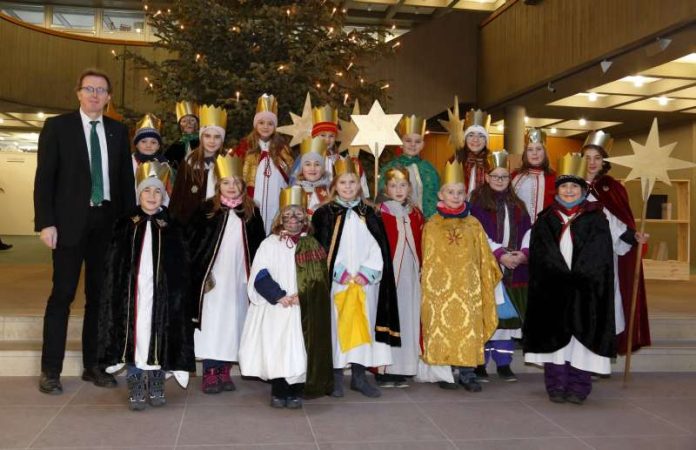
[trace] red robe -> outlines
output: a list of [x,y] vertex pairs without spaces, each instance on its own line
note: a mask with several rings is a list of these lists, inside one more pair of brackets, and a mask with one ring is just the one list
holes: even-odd
[[[596,197],[598,201],[630,229],[635,231],[636,227],[634,216],[631,211],[627,193],[624,187],[617,181],[609,175],[604,175],[595,179],[590,186],[591,193]],[[628,325],[630,316],[630,308],[636,259],[636,252],[639,246],[634,246],[627,254],[618,257],[618,274],[624,313],[626,320],[626,330],[617,336],[618,354],[627,354]],[[643,270],[641,266],[639,276],[638,293],[636,303],[634,333],[633,331],[632,352],[642,347],[651,345],[646,295],[644,283]]]
[[[422,232],[425,221],[423,214],[417,207],[413,207],[409,215],[411,228],[416,247],[415,251],[418,257],[419,263],[422,263],[422,252],[421,248]],[[389,245],[391,257],[393,260],[398,240],[398,230],[395,216],[382,210],[381,213],[381,218],[384,225]]]
[[[540,212],[548,207],[553,203],[556,193],[555,180],[556,182],[556,173],[552,170],[548,171],[550,172],[544,174],[544,194],[543,207],[539,209],[539,213]],[[514,180],[516,176],[520,174],[520,170],[517,170],[512,172],[510,180]]]

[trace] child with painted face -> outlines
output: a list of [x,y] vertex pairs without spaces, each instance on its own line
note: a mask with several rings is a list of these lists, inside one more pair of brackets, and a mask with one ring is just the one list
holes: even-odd
[[592,386],[591,373],[609,374],[611,370],[611,358],[616,357],[613,248],[610,227],[599,203],[587,201],[586,162],[579,154],[568,154],[559,160],[556,183],[557,193],[554,203],[540,214],[533,226],[530,247],[528,305],[523,327],[525,362],[543,365],[547,393],[552,402],[582,404],[590,393]]
[[177,171],[183,160],[196,148],[200,145],[199,126],[199,109],[198,105],[190,101],[183,100],[176,103],[175,112],[181,135],[179,139],[170,145],[165,152],[165,155],[174,169]]
[[307,213],[311,216],[320,204],[324,203],[328,197],[328,186],[329,182],[328,177],[325,171],[325,161],[327,146],[325,140],[320,137],[307,138],[301,143],[300,148],[299,173],[296,178],[295,185],[300,186],[305,194],[307,201]]
[[[470,215],[462,163],[448,161],[439,193],[438,213],[427,222],[423,231],[422,295],[421,316],[423,348],[417,376],[422,381],[439,382],[441,389],[456,389],[460,383],[467,391],[478,392],[482,389],[476,378],[473,368],[484,363],[484,345],[497,329],[498,321],[494,291],[501,277],[497,262],[489,247],[488,238],[482,226],[476,218]],[[453,377],[451,366],[459,368],[456,384]]]
[[518,197],[524,202],[532,223],[536,220],[537,215],[552,203],[555,195],[555,173],[550,167],[547,152],[546,133],[539,129],[530,128],[525,136],[525,150],[522,157],[522,168],[512,173],[512,185]]
[[290,172],[294,161],[285,140],[276,130],[278,122],[277,115],[278,106],[276,98],[272,95],[265,94],[258,98],[256,113],[253,122],[253,130],[231,153],[244,159],[243,175],[247,188],[248,195],[253,199],[259,207],[266,234],[270,234],[273,220],[279,208],[278,202],[280,191],[288,186]]
[[184,225],[188,225],[194,214],[201,206],[204,201],[214,196],[215,192],[216,181],[214,168],[216,156],[223,154],[223,146],[227,121],[227,114],[224,109],[212,106],[205,105],[200,108],[201,127],[199,131],[200,135],[200,146],[190,153],[179,167],[173,190],[171,207],[172,215]]
[[393,263],[401,334],[401,347],[392,348],[393,363],[385,368],[385,373],[377,376],[379,386],[384,388],[395,387],[407,387],[407,377],[416,376],[420,349],[420,314],[421,292],[420,281],[421,241],[424,219],[422,212],[411,201],[411,190],[410,171],[403,167],[394,167],[384,172],[385,194],[388,199],[380,205],[380,216],[383,222],[389,244],[391,258]]
[[517,381],[516,377],[510,368],[515,347],[513,339],[521,339],[521,325],[526,307],[526,292],[528,277],[527,266],[531,223],[524,204],[516,195],[510,184],[510,173],[508,167],[508,153],[504,150],[490,153],[488,164],[492,169],[486,176],[486,184],[477,188],[472,195],[472,215],[479,220],[487,234],[494,254],[499,263],[503,278],[496,288],[496,298],[499,320],[498,328],[485,346],[485,363],[475,370],[478,380],[488,382],[485,366],[491,358],[495,361],[498,375],[505,381]]
[[281,191],[279,212],[274,221],[272,234],[262,242],[253,261],[248,287],[248,292],[251,303],[245,324],[240,347],[240,368],[243,375],[258,377],[271,382],[271,408],[301,409],[303,396],[309,398],[331,394],[333,386],[330,305],[330,287],[325,251],[314,237],[308,235],[309,225],[305,192],[296,186]]
[[366,367],[379,367],[392,364],[392,346],[400,346],[398,310],[395,283],[390,252],[383,224],[372,208],[363,201],[358,172],[351,158],[339,159],[334,166],[334,177],[330,185],[329,202],[318,208],[311,218],[316,237],[328,254],[332,302],[332,332],[334,383],[333,397],[343,397],[343,369],[350,364],[352,373],[351,388],[369,397],[379,397],[381,393],[378,388],[368,383],[365,372]]
[[192,348],[190,320],[187,316],[189,265],[182,230],[169,217],[164,202],[169,197],[164,187],[170,174],[170,167],[151,160],[140,165],[136,173],[139,206],[130,214],[118,220],[115,224],[113,238],[106,256],[104,289],[99,318],[99,349],[100,365],[107,368],[107,373],[114,373],[126,366],[129,395],[129,408],[135,411],[145,409],[148,403],[153,407],[165,405],[165,372],[172,372],[183,387],[187,386],[189,373],[196,370]]
[[424,160],[419,156],[424,147],[426,119],[413,115],[403,117],[399,125],[399,131],[403,142],[401,155],[385,164],[380,171],[380,189],[384,189],[384,174],[393,167],[406,167],[410,175],[411,192],[410,197],[414,205],[418,207],[427,217],[431,217],[436,212],[437,196],[440,181],[437,171],[429,162]]
[[195,306],[192,320],[195,325],[194,341],[196,358],[202,361],[203,375],[201,388],[204,393],[211,394],[236,390],[230,375],[232,363],[239,361],[238,352],[240,340],[248,306],[247,287],[249,267],[256,251],[265,235],[259,211],[252,199],[247,196],[242,174],[242,158],[218,155],[215,161],[216,187],[214,196],[203,203],[189,226],[190,250],[192,261],[192,286],[191,295]]
[[466,113],[464,134],[465,138],[464,147],[456,151],[454,156],[450,158],[450,162],[456,161],[462,163],[464,167],[464,178],[466,196],[468,200],[475,189],[485,183],[485,175],[489,170],[487,163],[489,138],[488,129],[490,125],[490,116],[484,111],[472,109]]

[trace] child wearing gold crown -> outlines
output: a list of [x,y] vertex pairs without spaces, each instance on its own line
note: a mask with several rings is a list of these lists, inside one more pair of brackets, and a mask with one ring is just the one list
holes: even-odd
[[222,155],[227,123],[227,112],[222,108],[204,105],[199,109],[201,124],[199,132],[200,136],[200,146],[190,153],[183,161],[179,168],[173,190],[170,208],[173,216],[184,225],[188,225],[194,214],[200,207],[204,201],[212,197],[215,193],[216,182],[214,168],[216,156]]
[[489,169],[487,165],[487,159],[489,152],[488,148],[490,141],[488,130],[490,123],[490,118],[489,114],[483,111],[470,109],[465,115],[464,147],[456,150],[455,154],[450,158],[450,162],[456,161],[462,163],[464,168],[464,176],[465,192],[468,200],[472,192],[479,186],[485,183],[485,175]]
[[302,407],[302,397],[315,397],[331,394],[333,385],[331,335],[330,285],[326,263],[326,253],[321,245],[310,235],[305,192],[297,186],[281,190],[279,213],[274,220],[272,234],[261,243],[253,262],[247,291],[251,302],[240,345],[240,367],[242,375],[258,377],[271,382],[271,407],[297,409]]
[[411,172],[403,167],[395,167],[386,171],[383,175],[387,200],[380,205],[380,216],[384,225],[390,249],[390,256],[393,264],[396,287],[401,339],[401,347],[392,348],[393,363],[385,368],[385,374],[376,376],[381,387],[407,387],[406,377],[416,376],[419,356],[421,287],[420,282],[421,239],[424,222],[423,212],[413,204],[411,197],[412,185],[410,179]]
[[278,202],[280,191],[288,186],[290,171],[293,165],[293,158],[284,138],[276,130],[278,122],[277,115],[278,103],[273,95],[264,94],[258,99],[256,112],[253,122],[253,130],[247,137],[243,139],[231,153],[244,159],[243,174],[249,196],[254,199],[260,210],[266,235],[270,234],[273,220],[279,208]]
[[492,169],[486,176],[486,183],[475,190],[472,195],[472,215],[477,218],[485,230],[503,275],[503,279],[496,287],[496,300],[499,319],[498,328],[485,346],[485,361],[483,366],[478,366],[475,372],[479,381],[488,381],[485,367],[490,359],[494,359],[499,377],[507,382],[518,380],[510,367],[515,347],[514,339],[521,339],[521,325],[526,307],[526,292],[528,277],[527,263],[528,259],[531,223],[524,204],[516,195],[511,185],[507,150],[491,152],[487,165]]
[[512,173],[512,186],[518,196],[525,204],[532,223],[536,220],[537,215],[544,209],[552,204],[555,194],[555,173],[550,167],[546,143],[546,133],[536,128],[530,128],[525,136],[525,150],[522,156],[522,165],[520,169]]
[[320,204],[324,203],[328,197],[328,190],[329,178],[325,168],[325,160],[327,148],[326,142],[320,137],[304,139],[300,146],[299,172],[296,177],[294,184],[301,187],[307,199],[307,213],[311,216]]
[[200,145],[199,124],[199,109],[198,105],[190,101],[184,100],[176,103],[175,110],[178,126],[182,136],[175,142],[170,145],[165,152],[165,156],[169,161],[171,166],[177,171],[183,160],[196,148]]
[[[161,151],[162,140],[160,135],[161,121],[153,114],[148,113],[137,123],[133,141],[135,149],[132,155],[132,160],[134,175],[141,164],[152,161],[157,161],[162,164],[168,164],[168,160]],[[165,185],[168,195],[172,193],[171,176]],[[168,198],[164,205],[168,206]]]
[[448,162],[445,167],[443,183],[438,194],[440,201],[437,208],[438,213],[426,223],[423,232],[422,298],[421,315],[423,346],[418,378],[423,381],[439,381],[441,388],[454,389],[458,387],[452,378],[451,365],[459,368],[458,381],[467,391],[478,392],[482,389],[476,379],[474,368],[484,362],[484,343],[490,339],[498,325],[494,290],[501,277],[497,262],[489,247],[487,235],[478,220],[470,215],[469,205],[465,200],[467,194],[462,164]]
[[395,284],[389,248],[383,225],[372,208],[363,201],[358,171],[351,158],[339,159],[334,166],[334,177],[330,185],[329,202],[317,209],[311,219],[316,237],[328,254],[332,302],[332,332],[334,383],[333,397],[343,397],[343,369],[350,364],[352,373],[351,388],[369,397],[380,397],[381,391],[366,380],[365,367],[378,367],[392,364],[391,346],[400,346],[398,311]]
[[256,251],[265,234],[260,214],[252,199],[247,195],[242,173],[242,158],[217,155],[215,162],[216,183],[214,196],[203,204],[192,220],[189,230],[192,265],[192,301],[194,305],[193,319],[196,329],[194,335],[195,355],[203,364],[203,378],[201,388],[204,393],[213,394],[236,390],[230,375],[232,362],[238,361],[238,348],[248,307],[247,286],[249,267]]
[[419,156],[424,146],[426,119],[412,115],[403,117],[400,122],[399,131],[403,142],[401,155],[385,164],[380,171],[380,191],[385,187],[384,176],[387,171],[395,167],[405,167],[409,173],[411,189],[410,197],[414,205],[422,211],[426,217],[430,217],[436,213],[437,197],[440,182],[438,173],[431,163],[423,159]]
[[586,163],[580,154],[567,154],[560,160],[556,183],[557,193],[554,203],[540,214],[533,226],[530,247],[528,306],[523,329],[525,362],[543,365],[547,392],[551,402],[583,404],[592,389],[591,373],[610,374],[611,358],[616,357],[614,289],[614,266],[613,253],[616,249],[609,223],[600,203],[587,201]]
[[99,316],[99,363],[111,374],[126,367],[129,393],[129,409],[142,410],[149,404],[154,407],[165,405],[165,372],[172,372],[181,386],[186,387],[190,371],[195,371],[192,340],[192,328],[187,317],[187,296],[189,284],[189,262],[182,231],[170,218],[163,203],[167,196],[165,185],[170,169],[154,161],[144,163],[139,167],[136,176],[139,207],[115,223],[113,236],[105,261],[105,274]]

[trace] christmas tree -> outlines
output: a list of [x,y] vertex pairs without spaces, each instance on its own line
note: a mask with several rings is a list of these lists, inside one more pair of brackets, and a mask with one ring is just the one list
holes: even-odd
[[166,113],[173,110],[174,102],[184,99],[226,107],[230,115],[228,134],[233,141],[250,131],[257,99],[264,92],[278,97],[280,122],[287,123],[289,111],[299,113],[309,90],[314,106],[329,104],[339,107],[343,116],[347,116],[355,99],[368,106],[375,99],[386,102],[385,80],[369,80],[366,68],[377,58],[382,58],[392,51],[392,46],[383,42],[386,31],[384,27],[355,29],[345,27],[346,15],[339,3],[325,0],[270,1],[234,0],[178,0],[167,9],[154,11],[146,6],[158,39],[154,45],[167,51],[168,57],[159,61],[149,60],[135,54],[126,55],[148,70],[148,85]]

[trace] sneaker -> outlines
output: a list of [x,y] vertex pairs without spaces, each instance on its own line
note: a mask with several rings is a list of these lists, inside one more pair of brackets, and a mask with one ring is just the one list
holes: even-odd
[[558,403],[565,403],[566,399],[565,394],[562,392],[550,392],[549,394],[548,392],[549,399],[551,402]]
[[440,381],[439,380],[438,385],[441,389],[450,390],[454,390],[458,389],[458,384],[456,383],[452,383],[444,381]]
[[377,373],[379,374],[375,374],[375,380],[377,385],[381,388],[391,388],[395,387],[395,382],[394,377],[388,374],[381,374]]
[[284,408],[286,405],[286,400],[283,398],[272,396],[271,400],[270,405],[273,408],[279,408],[277,409]]
[[479,383],[475,378],[471,378],[473,379],[465,380],[460,380],[460,383],[464,388],[466,390],[473,393],[481,392],[482,391],[482,387]]
[[573,393],[572,393],[565,395],[565,401],[569,402],[570,403],[578,405],[582,405],[584,403],[585,399],[586,398],[582,398],[577,395]]
[[150,405],[154,407],[162,406],[166,404],[165,391],[165,373],[161,370],[148,371],[148,400]]
[[474,373],[476,376],[476,380],[480,383],[488,383],[489,381],[489,376],[487,372],[486,367],[483,365],[479,365],[474,369]]
[[201,387],[202,391],[207,394],[217,394],[221,392],[223,388],[220,378],[219,374],[219,370],[216,368],[212,368],[204,371]]
[[285,402],[285,406],[289,409],[301,409],[303,405],[303,402],[301,398],[297,397],[288,397]]
[[129,409],[133,411],[140,411],[146,409],[146,389],[144,373],[142,372],[138,372],[127,376],[127,381],[129,393]]
[[399,389],[404,388],[408,388],[409,386],[408,381],[404,380],[398,380],[394,382],[394,387]]
[[227,391],[235,391],[236,387],[232,379],[230,374],[231,368],[231,363],[225,363],[221,369],[220,367],[219,373],[220,381],[222,386],[222,390]]
[[513,382],[518,381],[518,379],[511,369],[509,365],[504,365],[506,366],[501,366],[497,367],[497,373],[500,378],[505,381],[509,382]]
[[4,243],[0,241],[0,251],[5,251],[9,250],[13,248],[13,245]]

